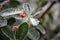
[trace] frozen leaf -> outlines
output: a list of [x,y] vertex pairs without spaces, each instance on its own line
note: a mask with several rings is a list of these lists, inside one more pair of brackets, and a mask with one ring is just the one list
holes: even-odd
[[9,38],[8,38],[3,34],[1,30],[0,31],[0,39],[3,40],[9,40]]
[[16,38],[19,40],[23,40],[26,35],[28,31],[28,24],[26,23],[22,23],[24,24],[21,24],[19,28],[16,32]]
[[7,21],[4,17],[0,16],[0,27],[3,27],[7,25]]
[[29,4],[30,12],[30,14],[34,11],[36,7],[35,6],[34,4]]
[[19,14],[24,11],[19,8],[10,8],[5,10],[4,9],[1,13],[0,11],[1,14],[0,15],[5,17],[8,16],[12,15]]
[[32,40],[39,40],[40,36],[39,32],[34,29],[35,28],[30,28],[28,33],[28,37]]
[[28,4],[26,3],[24,4],[23,5],[24,11],[29,15],[36,9],[35,5],[31,3],[32,4]]
[[42,34],[46,34],[46,32],[44,28],[40,25],[37,25],[36,27]]
[[21,22],[25,22],[29,19],[28,18],[27,16],[23,18],[19,16],[14,16],[14,18],[21,21]]
[[42,11],[39,11],[37,12],[33,15],[33,17],[39,14],[42,14],[40,12]]
[[30,21],[33,26],[37,26],[38,25],[40,21],[39,20],[34,18],[30,18]]
[[29,15],[30,11],[29,5],[26,3],[24,3],[23,6],[23,8],[27,15]]
[[2,33],[8,37],[10,39],[14,39],[14,33],[10,27],[11,26],[5,26],[5,27],[1,29]]
[[14,16],[15,19],[22,20],[22,18],[17,16]]

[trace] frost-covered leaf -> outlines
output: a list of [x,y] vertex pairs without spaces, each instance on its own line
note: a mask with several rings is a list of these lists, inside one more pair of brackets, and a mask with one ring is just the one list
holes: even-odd
[[10,8],[5,10],[4,9],[1,13],[0,11],[0,15],[5,17],[8,16],[12,15],[19,14],[24,11],[19,8]]
[[30,28],[27,35],[28,35],[28,37],[32,40],[39,40],[40,36],[39,32],[34,29],[35,28]]
[[29,15],[30,11],[29,5],[26,3],[24,3],[23,6],[23,8],[27,15]]
[[25,23],[21,24],[19,28],[16,32],[16,38],[19,40],[23,40],[26,35],[28,31],[28,25],[25,21]]
[[42,11],[39,11],[37,12],[33,15],[33,17],[39,14],[42,14],[40,12]]
[[28,14],[28,15],[32,13],[35,9],[36,8],[34,4],[31,3],[31,4],[24,3],[23,6],[24,11]]
[[4,17],[0,16],[0,27],[3,27],[7,25],[7,21]]
[[5,26],[5,27],[1,29],[2,33],[8,37],[10,39],[14,39],[14,33],[10,27],[11,26]]
[[46,32],[44,28],[40,25],[37,25],[36,27],[42,34],[46,34]]
[[18,16],[14,16],[14,18],[18,20],[22,20],[23,18]]
[[28,18],[27,16],[23,18],[19,16],[14,16],[14,18],[21,21],[21,22],[25,22],[29,19]]
[[34,18],[30,18],[30,21],[33,26],[37,26],[38,25],[40,21],[39,20]]
[[35,6],[35,5],[31,3],[30,5],[29,3],[30,13],[30,14],[34,11],[36,7]]
[[3,34],[1,30],[0,31],[0,39],[3,40],[9,40],[9,38],[8,38]]

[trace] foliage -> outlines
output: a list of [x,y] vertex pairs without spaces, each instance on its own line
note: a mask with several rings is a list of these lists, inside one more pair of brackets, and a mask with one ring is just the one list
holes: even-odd
[[[57,3],[58,3],[58,2],[50,0],[51,1],[47,0],[22,0],[18,1],[20,0],[14,0],[16,1],[12,0],[11,0],[6,3],[3,2],[5,1],[1,1],[0,4],[3,4],[1,5],[5,8],[4,9],[0,11],[0,39],[3,40],[57,40],[55,39],[59,40],[58,39],[59,36],[55,36],[57,37],[54,36],[60,34],[59,31],[60,33],[60,27],[59,22],[60,24],[59,19],[55,20],[54,17],[55,19],[55,15],[56,15],[56,18],[60,16],[57,15],[55,14],[57,13],[59,14],[59,11],[55,13],[54,15],[54,10],[53,9],[55,8],[50,5],[54,2]],[[18,27],[17,31],[16,29],[15,31],[14,29],[14,25],[16,25],[18,26],[15,26],[15,29]],[[59,10],[58,8],[57,10]],[[46,5],[47,4],[49,5]],[[25,17],[22,17],[23,16]]]

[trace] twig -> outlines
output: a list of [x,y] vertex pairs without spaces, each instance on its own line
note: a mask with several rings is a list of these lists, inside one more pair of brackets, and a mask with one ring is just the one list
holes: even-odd
[[[45,4],[45,6],[38,16],[36,18],[39,20],[44,17],[44,16],[49,10],[56,2],[54,1],[55,2],[50,3],[52,2],[48,2],[46,6]],[[42,14],[41,16],[39,15]]]

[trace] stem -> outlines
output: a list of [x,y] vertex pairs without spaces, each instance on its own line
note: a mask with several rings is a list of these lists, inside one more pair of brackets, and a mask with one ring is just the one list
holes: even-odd
[[[47,5],[45,6],[41,12],[36,18],[39,20],[44,17],[44,16],[49,10],[56,2],[54,1],[55,2],[50,3],[52,2],[47,3]],[[39,15],[42,14],[41,16]]]
[[16,31],[14,31],[14,36],[14,40],[16,40],[16,36],[15,35],[16,35]]

